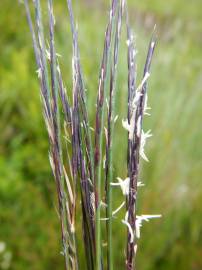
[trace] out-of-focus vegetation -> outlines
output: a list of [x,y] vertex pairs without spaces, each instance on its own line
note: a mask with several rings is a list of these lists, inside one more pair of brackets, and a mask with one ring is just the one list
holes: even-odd
[[[145,121],[145,129],[152,128],[154,136],[148,144],[147,151],[151,163],[143,164],[141,180],[147,184],[139,194],[138,212],[145,214],[161,213],[163,218],[143,227],[138,249],[138,269],[148,270],[161,269],[197,270],[202,269],[202,228],[201,224],[202,206],[202,185],[201,181],[202,165],[202,129],[201,125],[202,113],[202,64],[202,29],[201,10],[202,4],[200,0],[187,1],[179,0],[166,1],[154,0],[134,1],[129,1],[130,13],[136,37],[140,70],[145,56],[149,38],[154,24],[157,24],[158,44],[154,59],[150,84],[149,97],[153,115]],[[30,34],[27,25],[23,6],[12,0],[0,0],[0,50],[1,54],[0,75],[0,215],[0,269],[22,270],[63,269],[63,258],[60,252],[60,229],[56,209],[55,188],[48,160],[48,142],[42,117],[36,71]],[[79,36],[81,51],[81,59],[85,77],[91,117],[93,117],[95,98],[97,90],[99,64],[102,50],[105,25],[107,19],[108,1],[75,1],[75,11],[79,27]],[[57,25],[57,51],[62,54],[61,62],[69,93],[71,92],[71,42],[65,0],[55,1]],[[117,158],[115,164],[115,174],[124,177],[122,164],[126,154],[119,149],[124,139],[121,130],[121,119],[125,114],[126,80],[125,44],[122,44],[119,68],[119,105],[116,111],[120,116],[117,128],[114,151]],[[114,223],[115,246],[114,250],[116,269],[123,269],[124,237],[125,230],[116,219]]]

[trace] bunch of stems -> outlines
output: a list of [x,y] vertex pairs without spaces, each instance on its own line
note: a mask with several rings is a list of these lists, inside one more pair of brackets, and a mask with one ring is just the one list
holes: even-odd
[[[114,177],[113,170],[113,142],[114,124],[116,120],[115,112],[117,85],[117,76],[119,48],[124,17],[127,31],[128,59],[128,126],[129,126],[127,138],[128,144],[127,159],[127,175],[129,179],[128,192],[125,193],[127,220],[123,221],[128,225],[126,239],[126,269],[134,269],[135,265],[134,261],[136,253],[136,204],[139,169],[139,160],[141,144],[141,133],[144,111],[147,88],[147,80],[146,75],[150,72],[151,61],[155,45],[154,35],[150,43],[144,71],[142,84],[136,90],[136,57],[133,37],[129,22],[126,3],[124,0],[112,0],[109,16],[109,21],[106,28],[103,53],[100,70],[95,121],[94,138],[92,136],[87,105],[87,99],[80,61],[80,56],[78,42],[78,32],[75,24],[71,0],[67,0],[67,9],[69,14],[72,37],[72,103],[68,98],[55,47],[55,20],[53,12],[53,0],[47,0],[49,20],[48,33],[48,46],[45,41],[47,37],[44,30],[41,11],[40,0],[34,0],[35,16],[33,20],[28,0],[24,0],[25,9],[29,26],[31,32],[37,67],[37,71],[40,83],[40,94],[42,102],[44,118],[48,134],[50,147],[49,156],[51,166],[55,180],[58,200],[58,205],[62,237],[62,243],[66,269],[79,269],[78,254],[78,244],[76,240],[77,228],[76,211],[80,207],[79,200],[81,201],[83,240],[86,256],[87,270],[102,270],[106,264],[108,269],[112,270],[114,266],[113,253],[112,227],[114,215],[112,208],[112,182]],[[106,212],[104,219],[106,223],[107,249],[107,259],[103,258],[102,245],[103,237],[101,231],[101,206],[103,197],[105,198]],[[102,166],[104,154],[106,157],[104,171]],[[139,97],[134,104],[134,100],[139,93]],[[105,188],[103,195],[102,188],[103,184]],[[106,105],[105,99],[109,100]],[[105,179],[104,184],[101,179]]]

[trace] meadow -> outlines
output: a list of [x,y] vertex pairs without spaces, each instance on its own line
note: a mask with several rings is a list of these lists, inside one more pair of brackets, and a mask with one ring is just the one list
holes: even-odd
[[[202,95],[201,91],[202,79],[202,39],[201,0],[186,1],[180,0],[173,0],[165,2],[158,0],[131,1],[129,3],[131,23],[135,33],[138,53],[138,69],[142,70],[149,40],[155,23],[157,26],[158,42],[153,61],[151,76],[149,83],[149,103],[152,115],[144,123],[145,129],[152,129],[153,136],[148,143],[146,150],[150,163],[141,163],[141,180],[146,184],[138,195],[138,210],[142,213],[161,213],[163,218],[144,225],[139,243],[136,268],[144,270],[162,269],[197,270],[202,269],[202,228],[201,224],[202,204],[202,186],[201,182],[202,164],[202,129],[201,125],[202,113]],[[42,117],[38,83],[30,33],[27,24],[23,6],[12,0],[0,0],[0,49],[1,53],[0,76],[0,220],[0,243],[6,243],[5,251],[0,252],[0,269],[22,270],[63,269],[63,256],[61,255],[60,228],[56,210],[57,204],[54,182],[48,160],[48,140]],[[87,91],[90,118],[93,125],[95,103],[98,84],[98,78],[105,26],[107,21],[109,1],[76,0],[74,4],[75,13],[78,24],[81,59]],[[125,107],[127,86],[126,81],[126,45],[123,41],[120,50],[120,60],[118,72],[118,91],[116,112],[119,116],[115,132],[114,151],[115,155],[114,169],[117,176],[123,177],[123,164],[126,157],[119,145],[124,145],[124,132],[121,125],[121,119],[125,117],[126,111]],[[61,0],[55,2],[57,52],[62,55],[60,60],[69,95],[71,92],[71,36],[65,1]],[[114,253],[117,270],[123,269],[124,263],[122,259],[125,245],[123,241],[124,228],[115,219],[113,227],[113,236],[115,234]],[[120,196],[115,196],[114,205],[118,204]],[[81,264],[84,256],[81,252]]]

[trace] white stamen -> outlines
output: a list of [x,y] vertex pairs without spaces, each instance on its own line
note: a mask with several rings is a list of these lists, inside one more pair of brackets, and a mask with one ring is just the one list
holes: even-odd
[[108,218],[100,218],[100,221],[108,221],[110,219]]
[[137,244],[134,245],[134,251],[136,255],[137,252]]
[[150,73],[148,72],[147,71],[144,77],[139,85],[136,90],[136,92],[141,90],[143,86],[150,76]]
[[129,38],[126,42],[126,43],[129,48],[130,44],[130,42]]
[[57,65],[57,70],[59,74],[61,73],[59,65]]
[[134,233],[131,226],[128,222],[129,221],[123,220],[122,219],[122,223],[126,225],[127,226],[131,237],[130,238],[130,243],[133,243],[134,239]]
[[42,77],[42,72],[40,67],[37,71],[36,69],[36,72],[38,76],[39,79],[43,78]]
[[147,138],[148,138],[152,137],[151,130],[150,130],[145,133],[144,132],[142,129],[141,139],[140,148],[140,155],[145,161],[149,162],[149,161],[145,154],[144,150]]
[[51,58],[50,51],[46,49],[46,56],[49,61],[51,60]]
[[100,205],[101,207],[106,208],[107,208],[107,204],[101,200]]
[[148,96],[149,95],[145,94],[145,98],[144,107],[144,115],[151,115],[146,111],[151,109],[152,108],[148,107]]
[[106,143],[108,143],[108,130],[105,126],[104,129],[106,139]]
[[114,119],[114,123],[116,123],[116,121],[117,121],[119,116],[117,114]]
[[93,187],[93,184],[90,178],[88,178],[88,180],[91,186]]
[[138,103],[140,98],[142,95],[140,91],[136,91],[135,94],[135,96],[132,102],[132,106],[134,110],[135,109]]
[[[117,178],[118,182],[112,182],[110,183],[112,187],[113,186],[120,186],[120,187],[124,196],[129,195],[130,179],[128,176],[125,180],[124,180],[118,177]],[[137,187],[140,187],[145,185],[141,182],[137,182]]]
[[129,133],[131,128],[128,122],[128,120],[122,120],[122,124],[123,128],[125,128]]
[[147,221],[147,222],[151,219],[155,218],[159,218],[163,216],[161,215],[144,215],[138,216],[137,214],[136,219],[136,224],[135,222],[136,230],[136,237],[139,238],[140,238],[140,228],[142,227],[142,223],[143,221]]
[[132,140],[133,140],[135,125],[135,113],[133,113],[130,121],[130,125],[128,122],[128,120],[122,120],[122,125],[129,133],[129,139]]
[[142,182],[140,180],[137,184],[138,187],[141,187],[146,185]]
[[153,49],[155,44],[154,40],[151,44],[151,48]]
[[127,177],[125,180],[120,179],[122,178],[117,177],[118,182],[116,183],[109,183],[113,186],[120,186],[122,191],[123,195],[127,195],[129,194],[129,190],[130,178]]
[[125,202],[123,202],[117,209],[112,212],[112,216],[113,216],[121,210],[125,204]]

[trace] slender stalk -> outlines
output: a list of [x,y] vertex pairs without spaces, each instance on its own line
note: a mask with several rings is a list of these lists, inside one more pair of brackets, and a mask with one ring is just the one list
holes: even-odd
[[113,254],[112,247],[113,249],[112,236],[112,188],[110,184],[112,182],[113,176],[113,132],[114,128],[115,108],[116,85],[117,75],[117,68],[118,60],[119,44],[121,32],[122,21],[124,6],[124,2],[120,1],[117,18],[116,25],[116,31],[114,41],[113,55],[110,80],[110,85],[108,118],[107,138],[106,147],[106,188],[105,186],[106,194],[106,202],[107,206],[106,211],[107,243],[107,253],[108,269],[111,270],[113,269]]
[[98,93],[97,102],[96,121],[95,136],[95,179],[96,183],[95,190],[96,217],[96,269],[99,270],[102,268],[101,257],[101,235],[100,212],[101,191],[102,163],[102,157],[103,139],[104,117],[104,102],[107,89],[110,70],[111,49],[112,37],[114,31],[115,23],[116,12],[118,4],[118,0],[113,0],[110,12],[110,18],[105,35],[105,39],[104,48],[100,76]]

